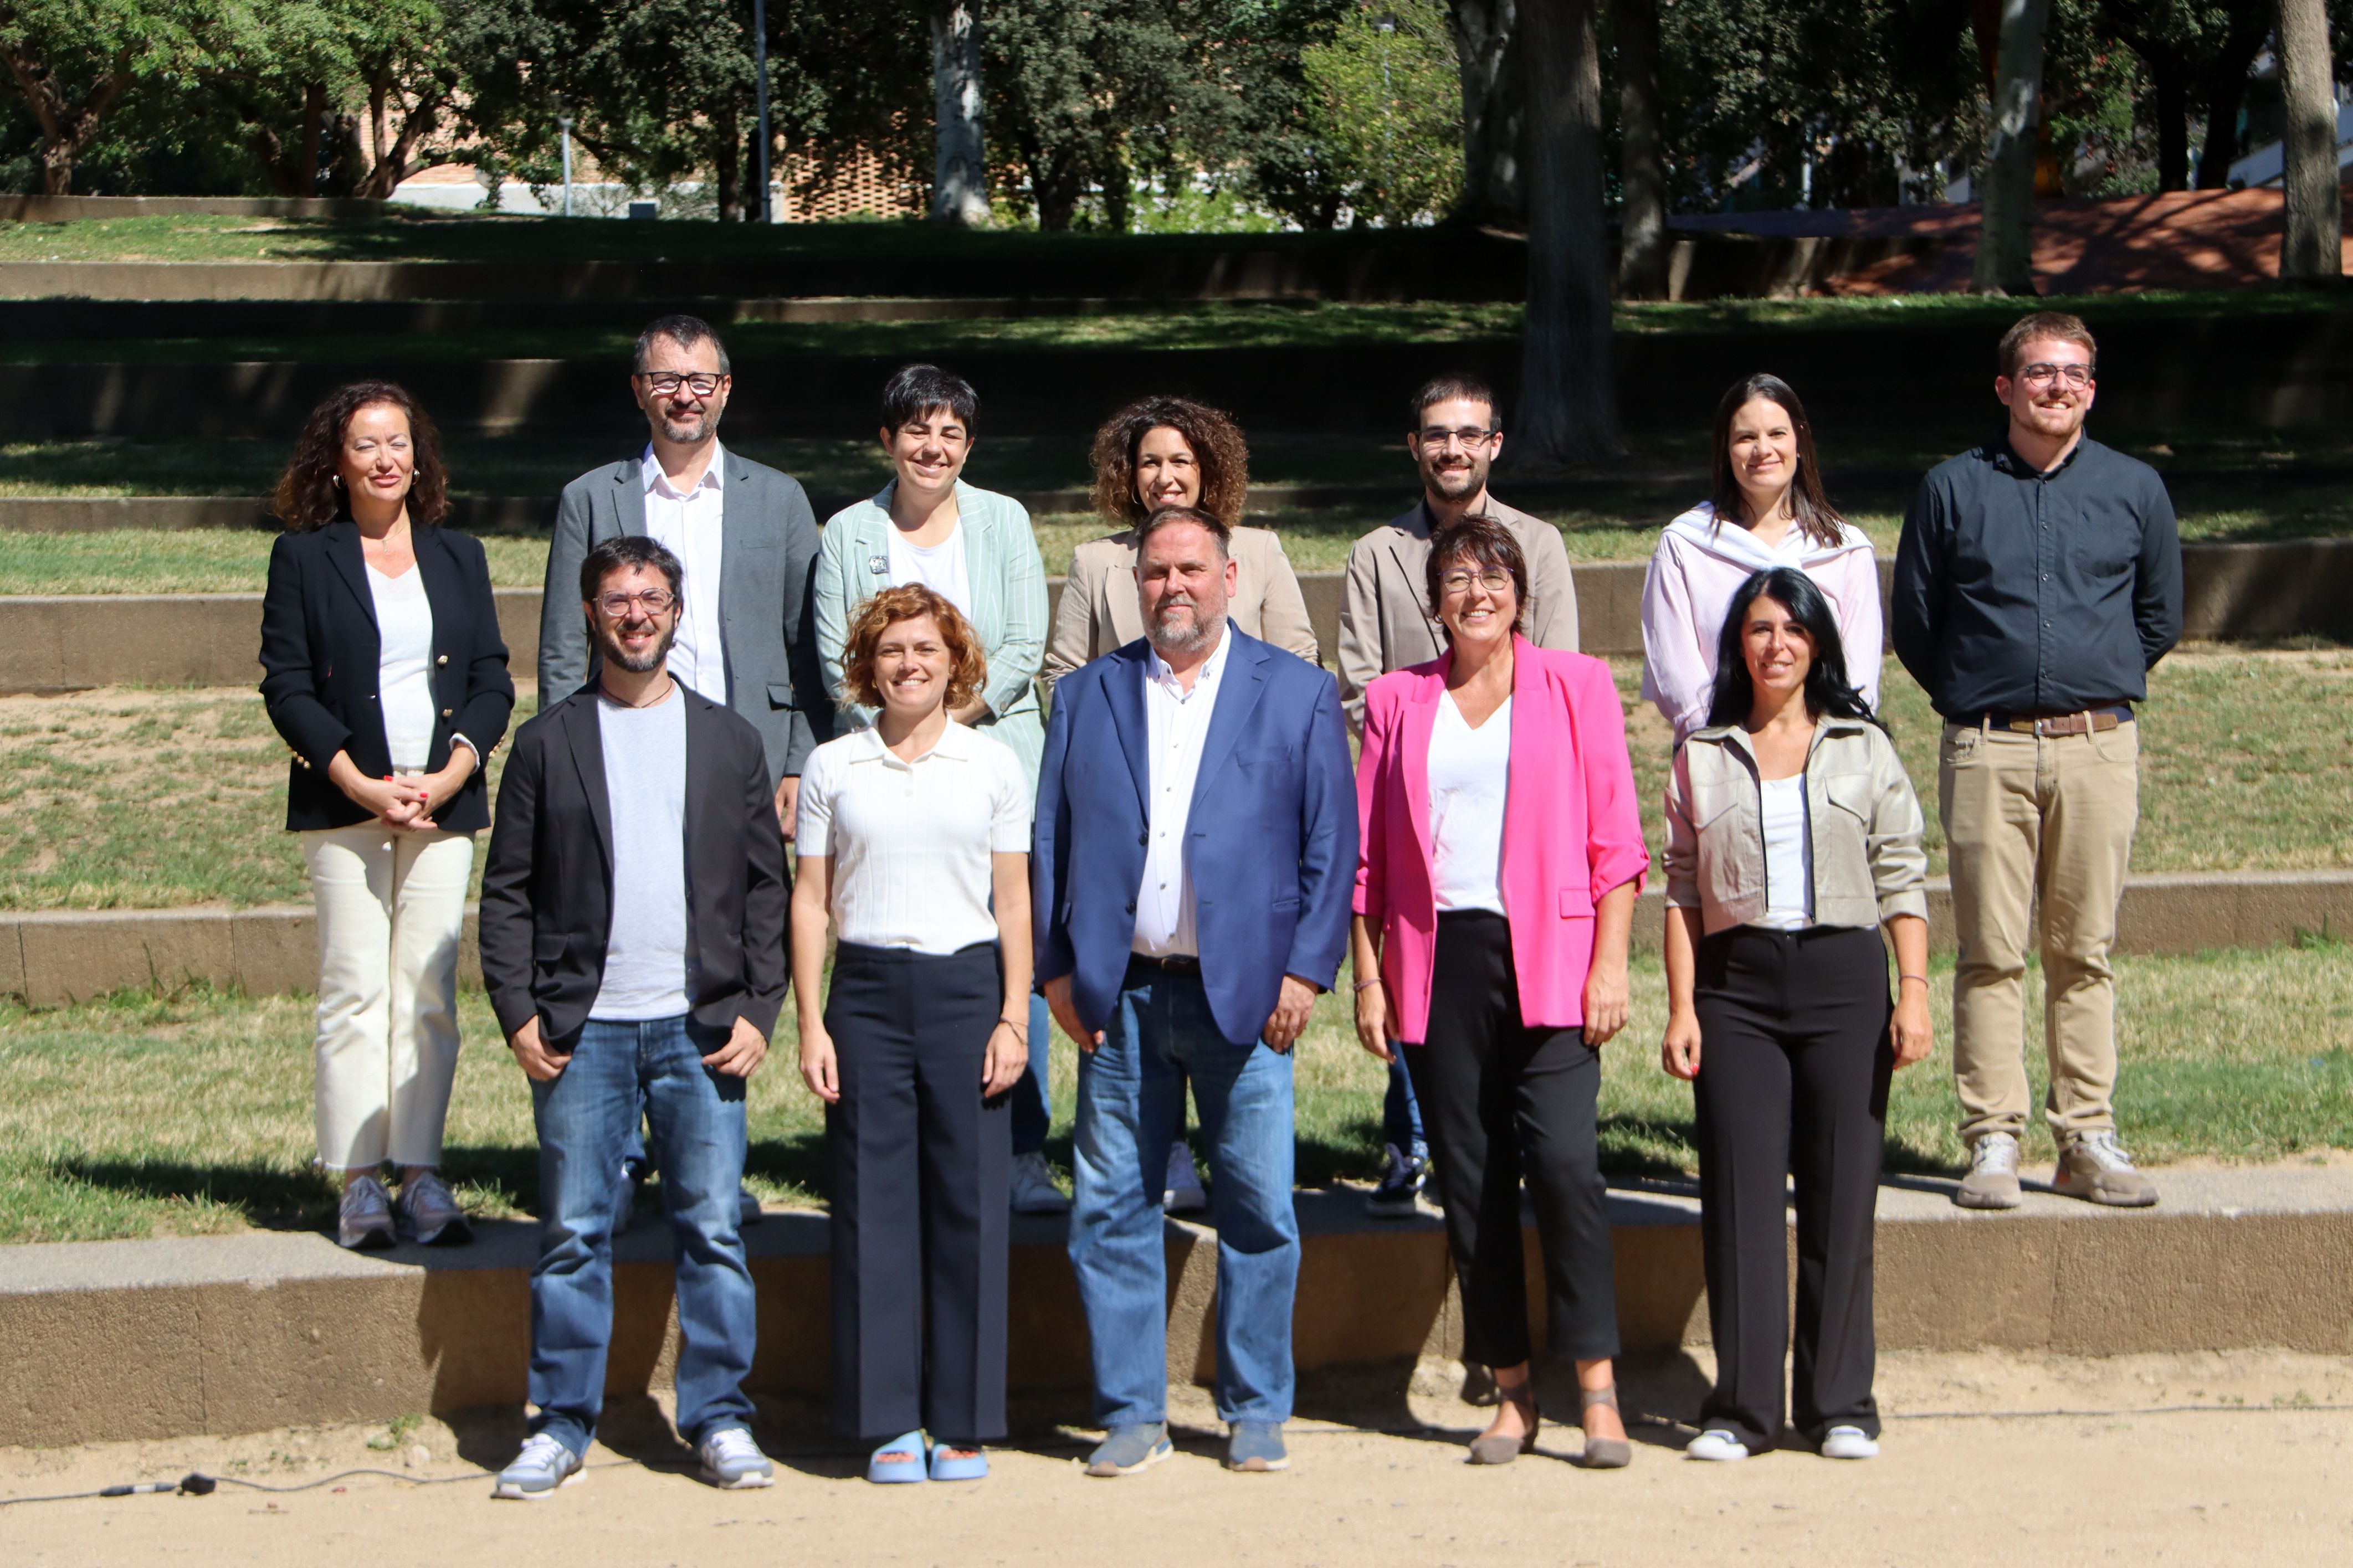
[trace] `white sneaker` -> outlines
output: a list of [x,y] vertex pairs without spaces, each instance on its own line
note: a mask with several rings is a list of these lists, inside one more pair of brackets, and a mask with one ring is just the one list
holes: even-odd
[[1163,1204],[1166,1212],[1174,1214],[1199,1213],[1208,1208],[1208,1197],[1198,1176],[1187,1144],[1181,1140],[1171,1145],[1167,1163]]
[[515,1459],[496,1479],[493,1499],[543,1500],[559,1489],[586,1480],[585,1463],[557,1438],[543,1432],[529,1438]]
[[2015,1135],[1999,1131],[1981,1134],[1971,1145],[1971,1165],[1956,1190],[1953,1202],[1959,1207],[1985,1210],[2006,1210],[2019,1208],[2023,1201],[2019,1173],[2020,1148]]
[[1052,1215],[1068,1213],[1071,1202],[1056,1183],[1041,1151],[1016,1155],[1012,1161],[1010,1186],[1010,1207],[1015,1214]]
[[775,1478],[772,1463],[762,1454],[747,1429],[738,1426],[708,1433],[697,1447],[702,1477],[714,1486],[727,1490],[772,1487]]
[[1727,1429],[1711,1428],[1703,1431],[1685,1447],[1684,1457],[1689,1459],[1714,1462],[1737,1462],[1749,1458],[1749,1448]]
[[1837,1459],[1860,1460],[1876,1458],[1881,1450],[1878,1441],[1865,1434],[1859,1426],[1842,1425],[1830,1428],[1823,1438],[1819,1450],[1822,1458]]

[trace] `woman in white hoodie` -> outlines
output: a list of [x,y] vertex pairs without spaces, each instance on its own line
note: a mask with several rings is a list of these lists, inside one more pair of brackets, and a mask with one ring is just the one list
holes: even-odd
[[1676,745],[1706,722],[1716,673],[1717,640],[1735,591],[1753,572],[1798,566],[1821,589],[1834,609],[1843,646],[1848,682],[1875,710],[1883,635],[1880,584],[1872,542],[1831,507],[1823,489],[1811,427],[1796,392],[1778,376],[1757,373],[1737,383],[1724,395],[1715,416],[1712,447],[1712,498],[1674,518],[1663,531],[1646,575],[1641,611],[1645,661],[1642,693],[1672,725]]

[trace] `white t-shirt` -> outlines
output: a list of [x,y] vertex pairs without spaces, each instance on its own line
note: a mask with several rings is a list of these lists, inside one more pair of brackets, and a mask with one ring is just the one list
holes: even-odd
[[396,770],[422,771],[428,763],[435,721],[434,700],[431,686],[433,616],[418,566],[395,577],[385,575],[371,563],[365,567],[379,634],[379,701],[391,764]]
[[1805,777],[1801,774],[1784,779],[1760,781],[1767,897],[1766,915],[1756,923],[1773,930],[1800,931],[1811,924],[1812,893],[1811,858]]
[[830,858],[832,910],[840,942],[944,955],[998,937],[993,902],[992,855],[1029,850],[1032,795],[1018,756],[1002,742],[951,721],[932,750],[910,763],[892,752],[875,730],[860,730],[819,746],[810,754],[801,777],[796,841],[799,855]]
[[1441,695],[1427,763],[1436,907],[1440,911],[1474,910],[1505,913],[1500,886],[1500,871],[1509,765],[1512,703],[1509,698],[1476,730],[1467,723],[1450,691]]
[[690,938],[684,832],[686,774],[686,699],[674,688],[662,702],[649,708],[628,708],[599,694],[597,713],[613,842],[612,905],[601,986],[588,1016],[598,1020],[638,1021],[675,1017],[689,1012]]
[[971,595],[964,535],[960,518],[945,540],[931,547],[917,547],[894,525],[888,530],[888,554],[892,586],[920,583],[944,596],[969,621],[972,613]]
[[723,641],[720,604],[723,543],[723,449],[714,441],[707,467],[694,487],[682,493],[673,489],[649,444],[641,459],[641,477],[645,489],[647,535],[670,551],[682,563],[682,603],[679,607],[676,636],[666,664],[671,676],[718,704],[729,702],[729,684]]

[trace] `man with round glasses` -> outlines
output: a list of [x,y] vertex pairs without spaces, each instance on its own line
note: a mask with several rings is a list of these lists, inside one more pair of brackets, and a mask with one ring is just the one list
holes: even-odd
[[[749,721],[761,736],[778,819],[788,837],[803,762],[831,731],[816,639],[814,575],[820,537],[807,496],[797,479],[723,448],[717,434],[733,385],[726,348],[706,321],[675,313],[650,322],[637,341],[629,387],[649,432],[640,453],[590,470],[565,488],[546,565],[537,669],[540,704],[546,709],[596,679],[599,662],[576,596],[580,564],[596,546],[624,534],[649,536],[683,563],[683,580],[667,666],[673,679]],[[627,1163],[631,1191],[649,1173],[641,1145],[633,1138]],[[759,1219],[758,1202],[747,1191],[739,1197],[744,1224]]]
[[2050,1083],[2044,1114],[2059,1153],[2052,1190],[2104,1205],[2148,1206],[2158,1192],[2117,1142],[2113,1098],[2117,1065],[2111,949],[2137,810],[2137,703],[2147,699],[2146,673],[2179,638],[2184,606],[2176,517],[2157,471],[2084,435],[2096,389],[2096,343],[2075,316],[2040,311],[2020,320],[2001,339],[1995,394],[2008,410],[2004,432],[1929,472],[1904,523],[1889,617],[1894,649],[1945,721],[1939,752],[1939,807],[1947,841],[1957,953],[1954,983],[1955,1073],[1972,1162],[1954,1197],[1962,1207],[2007,1210],[2021,1205],[2020,1151],[2030,1112],[2022,1026],[2024,977],[2034,910],[2039,903]]

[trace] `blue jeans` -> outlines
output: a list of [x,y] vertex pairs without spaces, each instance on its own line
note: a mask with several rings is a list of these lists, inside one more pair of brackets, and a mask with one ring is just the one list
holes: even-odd
[[1293,1197],[1294,1142],[1293,1061],[1259,1042],[1234,1047],[1217,1029],[1199,978],[1133,963],[1100,1047],[1081,1058],[1074,1132],[1075,1189],[1068,1245],[1090,1331],[1098,1423],[1113,1426],[1165,1421],[1167,1377],[1166,1255],[1162,1203],[1168,1147],[1183,1128],[1183,1081],[1191,1080],[1212,1176],[1210,1222],[1218,1231],[1216,1405],[1225,1421],[1282,1423],[1290,1417],[1293,1397],[1293,1310],[1301,1249]]
[[1383,1141],[1419,1163],[1428,1159],[1429,1151],[1419,1105],[1401,1052],[1397,1054],[1388,1066],[1388,1079],[1383,1106]]
[[575,1454],[586,1453],[600,1413],[613,1318],[612,1229],[623,1185],[615,1177],[642,1103],[662,1173],[661,1189],[673,1237],[677,1305],[682,1337],[675,1374],[677,1427],[690,1444],[716,1429],[749,1424],[753,1407],[741,1385],[751,1366],[756,1334],[756,1298],[738,1231],[737,1193],[746,1155],[745,1080],[707,1069],[699,1058],[724,1043],[726,1033],[681,1016],[647,1022],[587,1022],[561,1077],[532,1085],[540,1151],[542,1247],[532,1274],[532,1343],[527,1395],[539,1411],[532,1429],[554,1435]]
[[1042,1152],[1050,1131],[1051,1112],[1049,1082],[1049,1044],[1052,1030],[1051,1016],[1042,994],[1031,994],[1028,1028],[1029,1059],[1025,1075],[1009,1092],[1012,1151],[1015,1157]]

